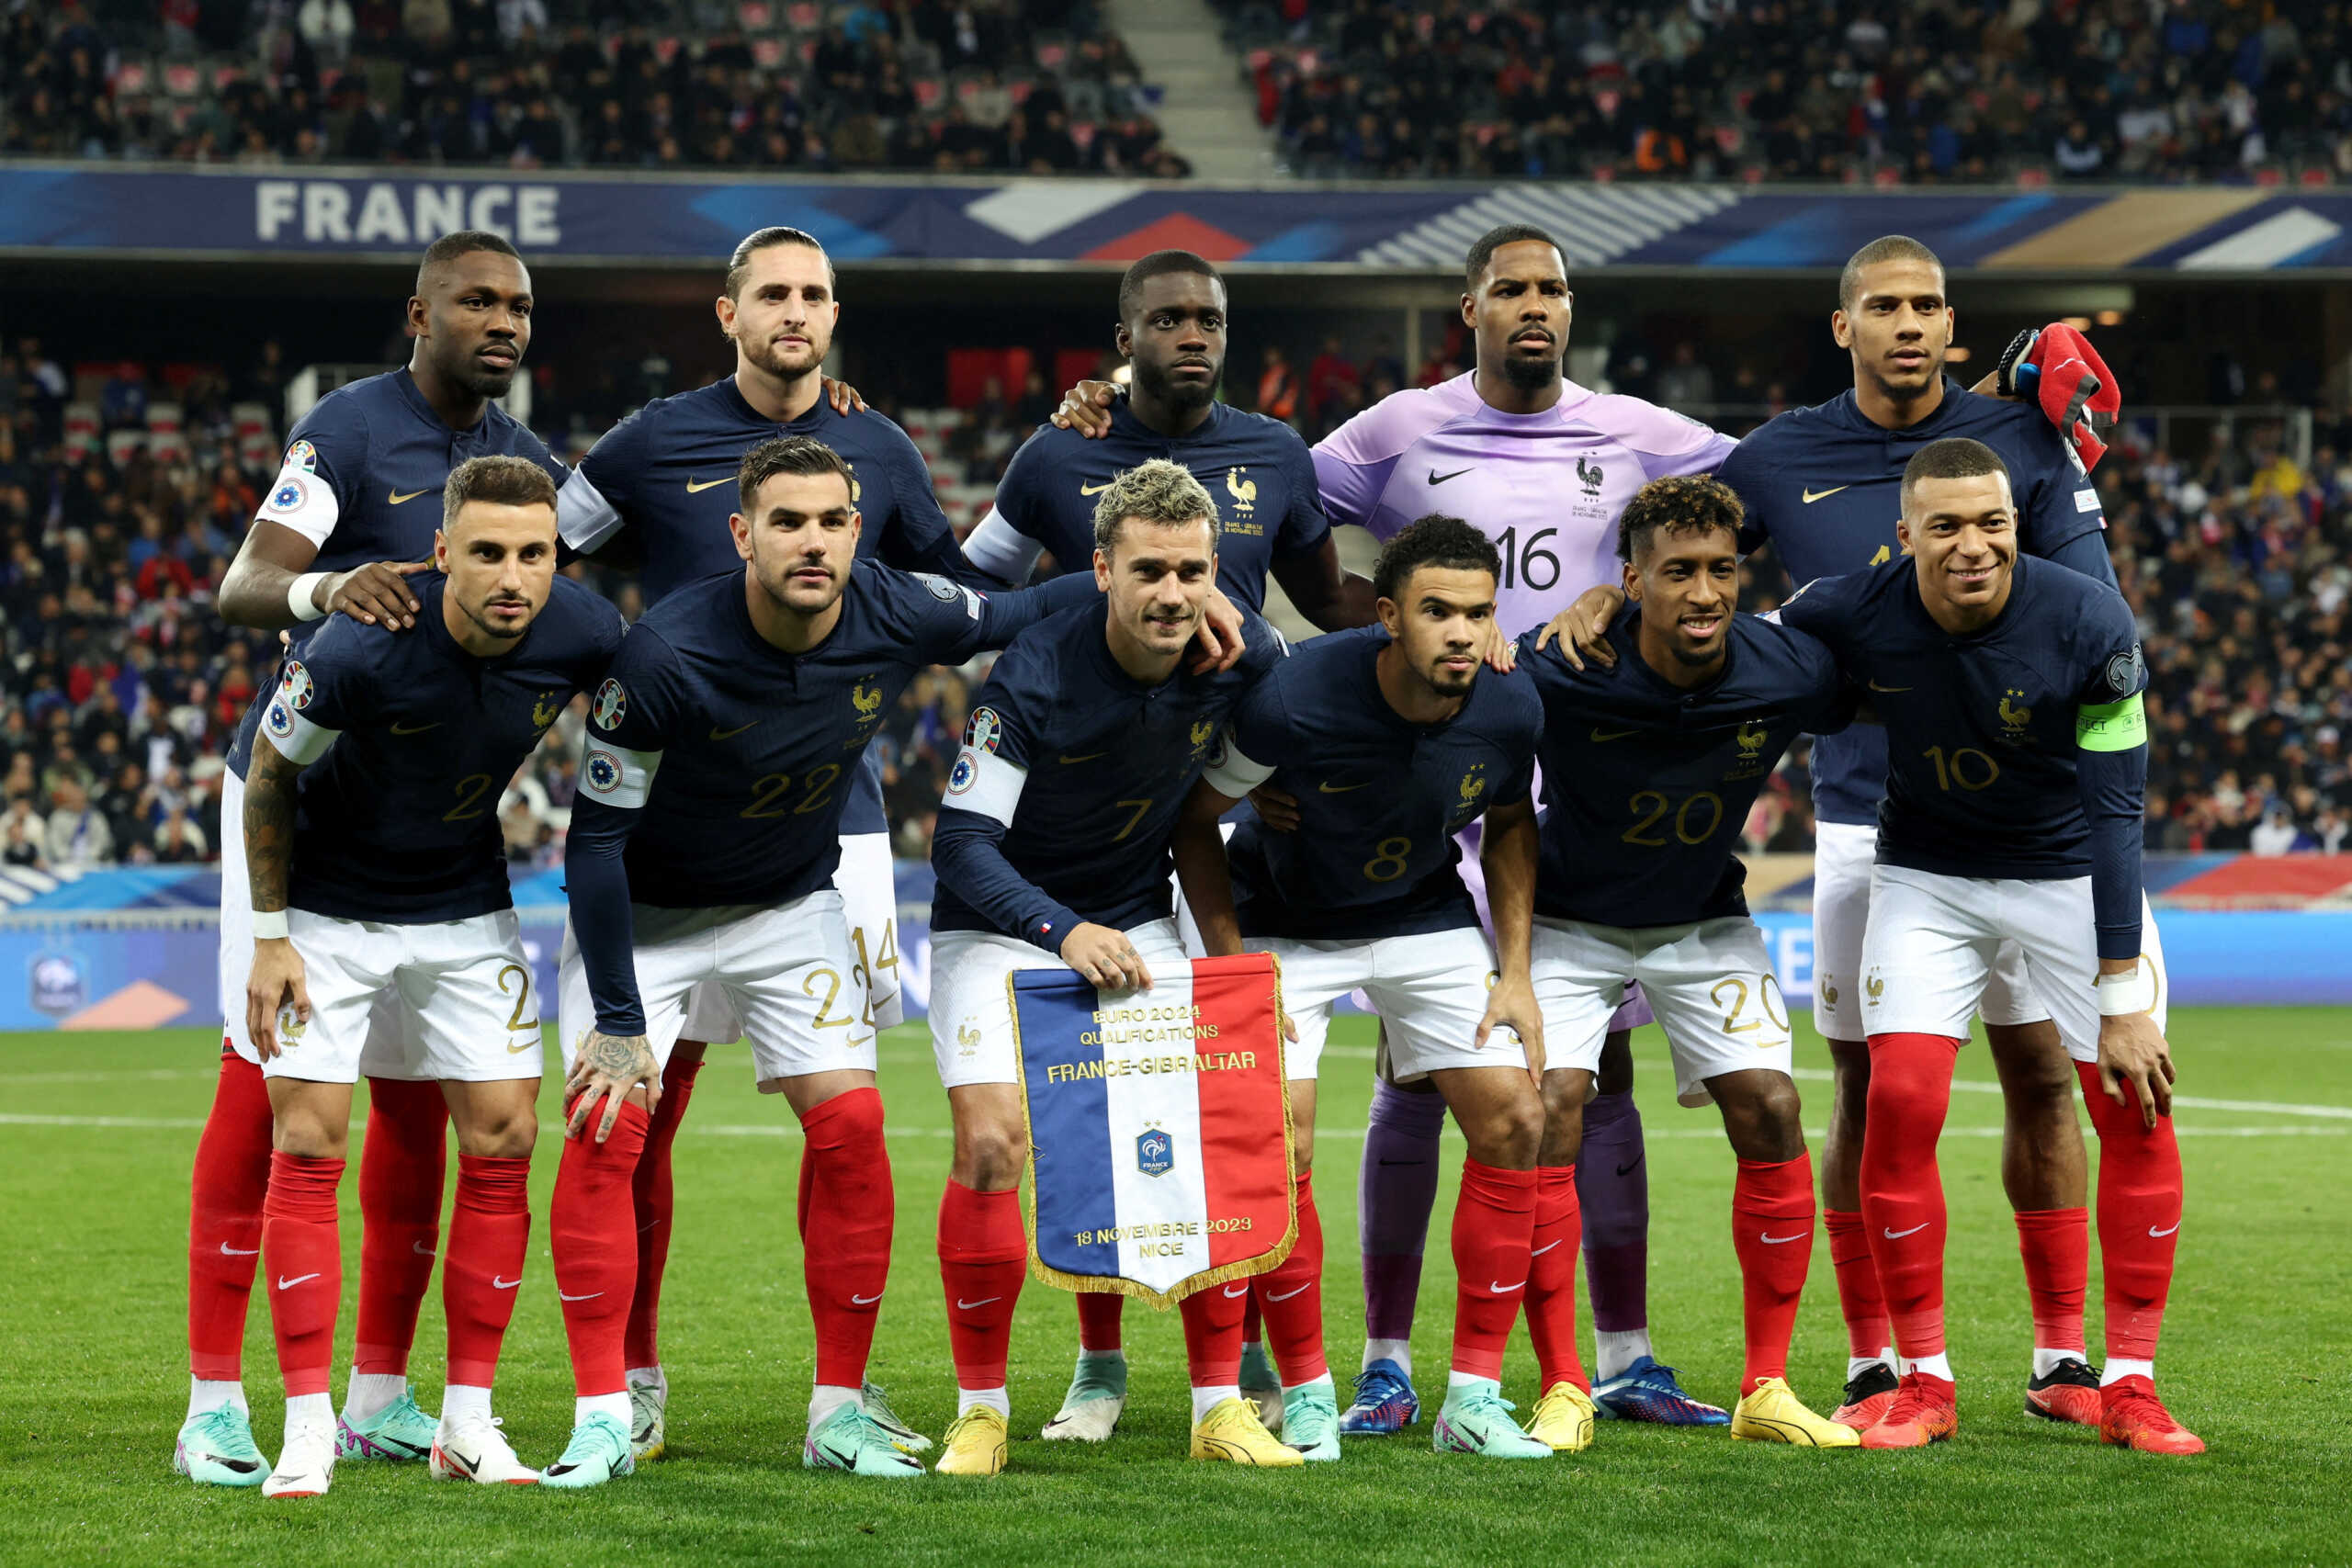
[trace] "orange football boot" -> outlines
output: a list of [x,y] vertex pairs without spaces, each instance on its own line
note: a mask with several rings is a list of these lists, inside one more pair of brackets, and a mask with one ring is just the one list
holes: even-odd
[[2151,1378],[2134,1374],[2100,1389],[2104,1412],[2100,1426],[2101,1441],[2149,1453],[2180,1456],[2199,1454],[2206,1449],[2201,1439],[2177,1422],[2156,1395]]
[[1902,1449],[1921,1447],[1950,1438],[1957,1428],[1956,1389],[1952,1381],[1917,1371],[1902,1376],[1895,1395],[1883,1416],[1861,1434],[1861,1446],[1867,1449]]

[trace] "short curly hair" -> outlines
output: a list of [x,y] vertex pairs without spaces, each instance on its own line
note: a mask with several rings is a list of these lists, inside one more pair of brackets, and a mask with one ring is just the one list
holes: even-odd
[[1736,494],[1722,481],[1707,476],[1673,476],[1652,480],[1642,486],[1622,513],[1616,549],[1621,560],[1634,563],[1661,528],[1672,532],[1728,531],[1736,542],[1745,511]]
[[1118,539],[1123,525],[1129,520],[1155,525],[1179,525],[1205,519],[1214,539],[1221,523],[1214,498],[1188,470],[1170,460],[1157,457],[1117,474],[1102,494],[1093,514],[1095,547],[1108,555]]

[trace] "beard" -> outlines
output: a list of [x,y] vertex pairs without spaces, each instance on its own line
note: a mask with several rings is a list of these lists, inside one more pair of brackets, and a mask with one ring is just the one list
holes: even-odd
[[460,605],[468,618],[486,636],[510,640],[518,639],[526,634],[535,617],[537,606],[531,606],[533,614],[524,617],[518,625],[503,625],[490,618],[490,604],[486,602],[480,606]]
[[1535,360],[1506,351],[1501,366],[1502,378],[1515,389],[1525,391],[1541,391],[1559,381],[1563,376],[1562,359],[1555,355]]
[[830,345],[818,344],[811,339],[805,364],[792,364],[773,342],[738,339],[744,356],[755,368],[786,381],[805,375],[821,367]]
[[1178,382],[1164,369],[1138,359],[1132,362],[1136,390],[1178,412],[1189,413],[1206,407],[1215,400],[1216,389],[1221,379],[1221,365],[1216,367],[1216,373],[1196,385]]

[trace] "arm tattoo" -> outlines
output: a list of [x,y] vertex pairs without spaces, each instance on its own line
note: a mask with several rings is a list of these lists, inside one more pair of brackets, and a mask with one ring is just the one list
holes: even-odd
[[296,820],[296,781],[301,767],[280,754],[265,735],[256,734],[244,793],[243,823],[246,847],[251,908],[263,912],[286,909]]

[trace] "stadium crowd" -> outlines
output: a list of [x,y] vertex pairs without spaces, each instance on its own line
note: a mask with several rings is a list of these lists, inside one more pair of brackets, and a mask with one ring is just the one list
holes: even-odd
[[[273,638],[221,625],[209,603],[278,461],[277,432],[240,426],[285,380],[274,344],[239,371],[153,372],[136,365],[70,371],[37,339],[22,337],[0,355],[0,864],[35,868],[206,861],[218,839],[220,760],[247,702],[275,665]],[[2146,841],[2152,850],[2278,852],[2352,848],[2352,416],[2333,410],[2316,419],[2309,468],[2297,464],[2274,426],[2249,420],[2201,456],[2164,451],[2129,432],[2095,476],[2107,501],[2120,579],[2140,617],[2150,663],[2154,736]],[[876,743],[898,851],[922,854],[978,671],[932,671],[909,688]],[[1236,398],[1323,430],[1406,375],[1385,342],[1351,356],[1335,338],[1301,369],[1274,350],[1255,387],[1236,386]],[[510,858],[525,866],[558,864],[575,787],[580,717],[561,721],[500,802]],[[973,479],[991,479],[1034,423],[1039,388],[963,420],[950,444]],[[1748,849],[1809,850],[1813,826],[1801,752],[1761,799],[1747,828]],[[1781,575],[1760,558],[1751,563],[1752,608],[1775,601]],[[594,432],[555,431],[557,450],[578,452]],[[1442,344],[1414,381],[1446,370]]]
[[873,168],[1182,176],[1189,166],[1161,141],[1137,64],[1084,0],[865,0],[847,6],[779,0],[276,0],[270,4],[67,0],[61,6],[17,6],[0,27],[0,152],[269,164],[324,161],[605,167]]
[[1672,5],[1431,4],[1430,0],[1218,0],[1230,40],[1250,62],[1261,120],[1276,130],[1293,171],[1306,175],[1493,176],[1887,181],[2340,179],[2352,172],[2352,33],[2340,5],[2240,6],[2221,0],[2026,0],[2021,5],[1885,4],[1871,0],[1694,0]]

